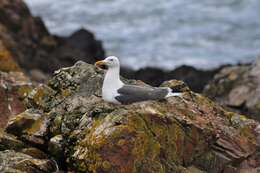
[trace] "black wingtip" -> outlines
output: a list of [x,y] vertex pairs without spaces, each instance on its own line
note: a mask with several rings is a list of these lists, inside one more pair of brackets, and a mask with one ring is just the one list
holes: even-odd
[[184,91],[182,91],[184,87],[185,89],[186,85],[184,84],[180,84],[182,85],[177,85],[173,87],[170,87],[172,91],[172,92],[176,93],[180,93]]

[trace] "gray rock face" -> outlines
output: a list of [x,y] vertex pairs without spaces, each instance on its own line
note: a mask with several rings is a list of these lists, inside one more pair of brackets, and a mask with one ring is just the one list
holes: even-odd
[[220,71],[214,78],[206,87],[204,90],[204,94],[208,96],[227,108],[231,109],[231,110],[239,112],[257,120],[260,120],[260,58],[258,58],[254,64],[250,65],[241,65],[237,66],[227,67]]

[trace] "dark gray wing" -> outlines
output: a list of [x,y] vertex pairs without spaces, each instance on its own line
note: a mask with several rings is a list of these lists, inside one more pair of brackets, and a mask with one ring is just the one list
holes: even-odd
[[157,88],[147,87],[132,85],[125,85],[117,91],[120,95],[115,97],[116,100],[123,104],[128,104],[136,102],[144,101],[149,100],[157,100],[164,99],[165,97],[168,93],[169,92],[167,88]]

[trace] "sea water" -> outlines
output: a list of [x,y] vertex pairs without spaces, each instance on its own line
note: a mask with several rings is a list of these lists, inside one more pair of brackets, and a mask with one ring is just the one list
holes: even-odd
[[137,69],[146,66],[152,66],[170,69],[184,64],[194,66],[200,68],[210,68],[218,66],[222,64],[231,63],[246,62],[254,60],[260,53],[260,0],[72,0],[61,0],[57,1],[49,0],[25,0],[29,6],[34,15],[41,16],[51,32],[58,35],[68,35],[80,28],[84,27],[95,33],[97,38],[103,41],[106,50],[108,55],[114,55],[120,57],[123,64]]

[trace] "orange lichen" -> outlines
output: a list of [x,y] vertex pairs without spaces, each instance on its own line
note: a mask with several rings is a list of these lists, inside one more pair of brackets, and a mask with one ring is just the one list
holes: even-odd
[[21,70],[18,65],[13,59],[12,56],[9,51],[5,50],[0,50],[0,71],[8,72],[13,71],[21,71]]

